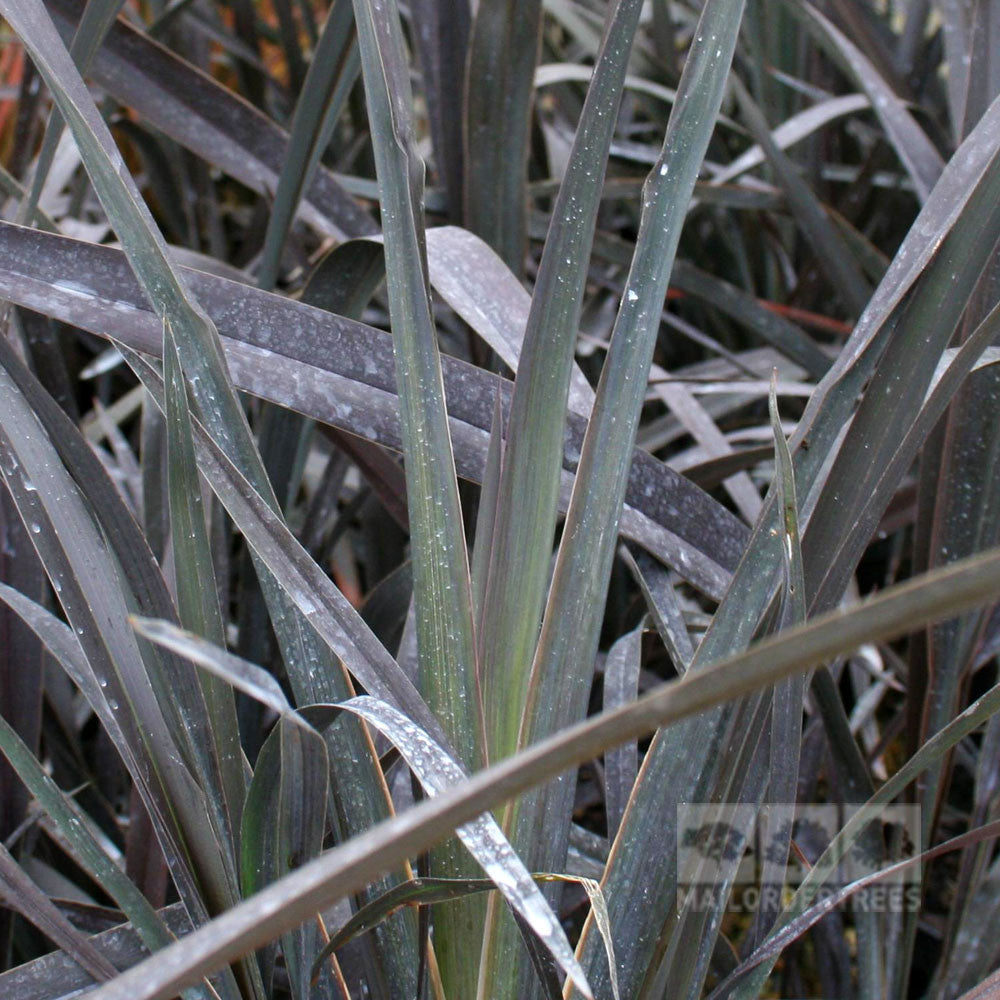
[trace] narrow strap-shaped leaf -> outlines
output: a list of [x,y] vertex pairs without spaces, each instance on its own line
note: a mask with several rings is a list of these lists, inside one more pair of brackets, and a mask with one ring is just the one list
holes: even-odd
[[438,350],[427,285],[422,216],[423,165],[414,149],[411,96],[398,15],[393,0],[382,5],[356,0],[355,10],[380,191],[385,240],[386,268],[406,467],[421,686],[465,765],[474,768],[482,762],[481,718],[469,572]]
[[[391,339],[383,332],[204,272],[182,269],[184,276],[227,337],[245,341],[257,348],[241,359],[233,357],[233,344],[227,344],[230,365],[240,387],[397,450],[401,448]],[[0,223],[0,288],[6,297],[102,335],[110,335],[145,353],[160,353],[161,323],[146,306],[121,252]],[[735,567],[748,534],[732,514],[664,464],[637,448],[633,454],[623,529],[698,586],[722,596],[726,570]],[[498,384],[496,377],[445,355],[442,359],[456,458],[463,476],[476,481],[481,477]],[[582,417],[571,415],[565,445],[564,469],[574,468],[585,426]],[[279,379],[281,355],[309,364],[313,369]],[[683,542],[683,547],[665,535],[655,544],[645,518],[651,518]],[[565,510],[571,479],[565,473],[560,508]],[[509,399],[510,383],[498,382],[503,400]],[[324,383],[323,371],[343,377]],[[78,280],[66,282],[67,273],[78,274]]]
[[456,83],[464,77],[471,21],[470,0],[417,0],[411,6],[411,19],[415,48],[421,71],[421,88],[426,105],[434,151],[434,158],[439,185],[445,189],[449,220],[457,224],[462,221],[464,160],[463,137],[463,88]]
[[[241,882],[244,895],[249,896],[320,854],[327,818],[327,747],[320,734],[282,717],[273,729],[258,755],[243,814],[241,834]],[[283,936],[282,949],[293,995],[298,1000],[307,1000],[310,996],[311,961],[317,947],[318,935],[315,921],[309,921]],[[265,983],[269,982],[274,960],[274,949],[263,949],[262,973]],[[325,978],[315,994],[318,999],[329,995]]]
[[[645,628],[645,617],[637,628],[619,638],[609,650],[605,663],[603,688],[604,692],[603,709],[607,711],[635,701],[638,695],[642,655],[642,638]],[[638,770],[638,746],[631,742],[623,746],[606,751],[604,758],[605,807],[609,840],[613,839],[620,825]]]
[[[483,240],[467,230],[449,226],[431,228],[427,233],[428,272],[432,287],[479,335],[513,372],[517,372],[530,318],[533,298],[493,250]],[[588,415],[593,402],[593,390],[580,368],[572,363],[568,401],[570,409],[579,415]],[[558,266],[569,269],[561,258]],[[555,338],[555,331],[550,331],[550,336]]]
[[498,394],[490,436],[477,515],[475,538],[471,564],[471,580],[475,621],[479,629],[483,618],[487,579],[492,556],[498,487],[502,466],[504,446],[504,421],[500,398]]
[[476,7],[470,35],[465,80],[464,220],[467,227],[491,245],[515,274],[521,274],[526,246],[526,181],[534,75],[541,41],[542,0],[485,0]]
[[[584,288],[602,184],[628,60],[641,6],[636,0],[620,0],[608,10],[605,34],[545,243],[522,344],[506,436],[507,443],[499,485],[492,554],[487,581],[480,646],[484,702],[487,712],[487,736],[492,757],[507,756],[516,747],[548,581],[558,501],[563,430]],[[497,3],[481,5],[478,17],[497,16],[484,9]]]
[[[369,741],[359,725],[352,721],[327,731],[331,802],[346,835],[356,833],[387,814],[387,791],[373,759]],[[311,304],[316,296],[327,309],[353,317],[361,314],[381,279],[368,243],[355,239],[332,250],[314,272],[300,299]],[[275,486],[289,501],[299,486],[288,453],[299,451],[312,432],[312,424],[297,413],[280,407],[266,407],[260,425],[261,452]],[[387,922],[374,934],[371,962],[391,993],[408,994],[416,988],[415,954],[417,949],[416,922],[407,914]],[[340,665],[333,663],[293,679],[293,690],[299,703],[343,699],[354,693]],[[403,477],[397,466],[385,455],[380,463],[372,461],[381,455],[378,448],[361,441],[345,449],[368,479],[376,478],[381,464]],[[248,585],[241,599],[241,640],[247,627],[262,619],[262,592]],[[370,890],[389,889],[398,876],[393,876]],[[249,642],[239,647],[251,656],[257,647]],[[348,4],[346,15],[353,39],[353,14]],[[344,760],[357,761],[358,767],[343,767]],[[261,372],[271,381],[271,365]],[[330,987],[324,978],[323,989]],[[295,946],[302,947],[301,937]]]
[[350,0],[337,0],[331,8],[301,88],[290,128],[286,152],[268,221],[258,274],[258,284],[269,291],[277,281],[282,248],[302,194],[309,187],[317,165],[360,69],[354,37],[353,12]]
[[[784,582],[780,615],[780,628],[803,623],[806,619],[806,600],[798,520],[799,516],[793,463],[781,425],[776,392],[777,374],[775,370],[768,402],[769,414],[775,442],[775,465],[774,488],[781,515]],[[803,703],[806,688],[805,677],[795,677],[776,686],[772,694],[770,723],[769,772],[765,803],[777,807],[773,816],[784,816],[786,808],[797,801],[799,762],[801,747]],[[782,891],[792,833],[789,825],[774,827],[765,808],[761,835],[768,848],[762,870],[761,883],[768,892],[755,916],[750,940],[758,942],[776,917],[779,906],[771,901],[775,889]]]
[[[168,320],[164,324],[168,497],[179,617],[182,624],[214,642],[225,642],[224,626],[218,599],[202,500],[201,487],[192,439],[189,403],[177,348],[170,325]],[[234,701],[231,692],[213,680],[203,686],[211,722],[210,731],[221,772],[220,796],[213,796],[213,806],[220,814],[220,826],[235,847],[246,782]]]
[[672,580],[667,572],[644,552],[634,556],[625,545],[619,549],[620,557],[636,579],[653,621],[679,675],[685,674],[693,659],[695,651]]
[[[465,767],[475,770],[486,760],[479,671],[477,667],[470,573],[441,368],[427,280],[422,200],[424,166],[416,151],[409,72],[395,0],[355,0],[354,4],[385,238],[386,275],[407,486],[420,688]],[[467,954],[478,942],[482,920],[481,900],[466,898],[438,914],[434,943],[446,992],[467,996],[474,984],[475,970]],[[443,845],[432,857],[432,870],[449,877],[469,874],[469,860],[452,845]]]
[[782,617],[782,625],[800,624],[806,620],[806,597],[799,528],[799,517],[794,465],[781,425],[776,393],[777,371],[772,374],[772,382],[768,402],[772,431],[775,438],[775,454],[776,462],[775,479],[776,493],[781,510],[782,530],[782,549],[785,571],[785,606]]

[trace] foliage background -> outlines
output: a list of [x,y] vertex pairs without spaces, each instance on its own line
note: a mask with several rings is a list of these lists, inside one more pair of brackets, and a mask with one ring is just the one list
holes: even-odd
[[[19,1000],[65,997],[98,983],[92,997],[336,997],[991,996],[999,960],[997,886],[1000,411],[997,359],[1000,213],[1000,5],[994,0],[614,0],[335,0],[329,7],[306,0],[0,0],[0,297],[0,692],[0,989]],[[812,874],[784,908],[731,913],[726,884],[714,909],[678,908],[677,808],[685,802],[915,804],[921,817],[920,858],[861,812],[831,846],[790,831],[764,881],[782,880],[782,855],[806,859]],[[857,839],[883,866],[914,864],[922,875],[919,911],[887,914],[814,901],[829,868]]]

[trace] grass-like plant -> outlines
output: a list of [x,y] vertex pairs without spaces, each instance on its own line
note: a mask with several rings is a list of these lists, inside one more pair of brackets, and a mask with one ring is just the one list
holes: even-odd
[[[328,7],[305,0],[0,0],[0,183],[5,201],[0,230],[0,997],[147,1000],[644,998],[994,996],[1000,957],[1000,683],[1000,262],[1000,114],[996,3],[769,0],[333,0]],[[687,827],[692,804],[736,821]],[[807,821],[831,807],[839,818],[826,840]],[[845,879],[845,858],[864,854],[867,868]]]

